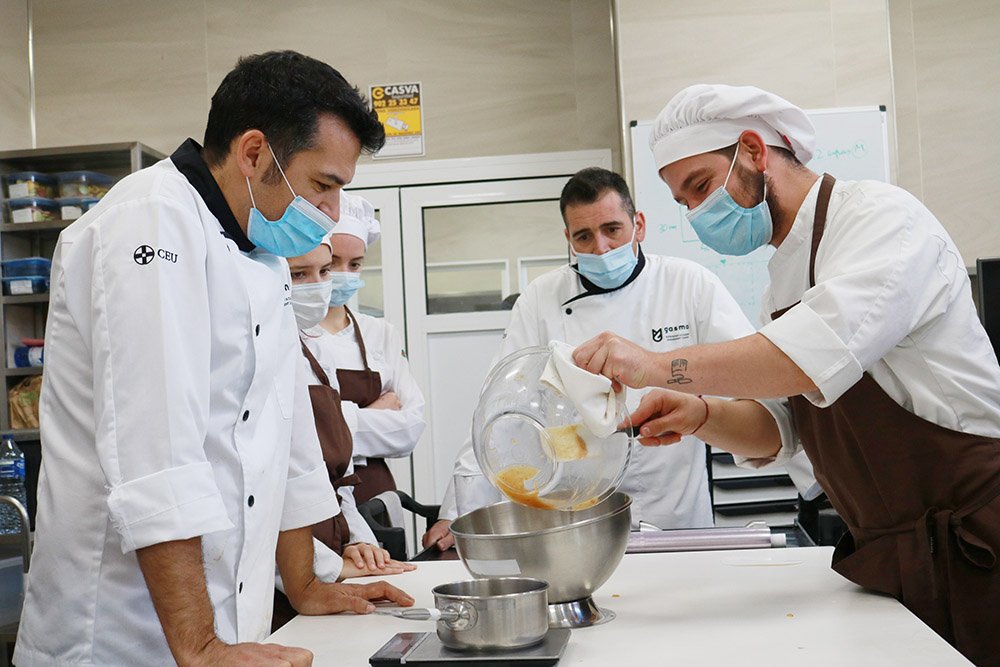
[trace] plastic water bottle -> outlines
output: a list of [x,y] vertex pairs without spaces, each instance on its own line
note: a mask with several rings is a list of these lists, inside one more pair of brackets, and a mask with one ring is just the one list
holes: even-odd
[[[23,452],[18,448],[11,434],[4,434],[0,443],[0,495],[6,495],[15,498],[27,509],[27,503],[25,458]],[[20,534],[22,521],[20,513],[12,506],[8,504],[0,504],[0,534]]]

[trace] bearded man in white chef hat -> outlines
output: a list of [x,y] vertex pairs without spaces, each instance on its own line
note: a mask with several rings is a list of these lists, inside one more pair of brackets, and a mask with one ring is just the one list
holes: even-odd
[[981,610],[1000,608],[1000,367],[974,309],[965,265],[953,241],[934,215],[904,189],[876,181],[844,182],[806,169],[814,147],[814,129],[803,111],[781,97],[753,87],[696,84],[678,93],[659,114],[650,143],[657,169],[703,242],[723,254],[742,255],[768,243],[777,249],[769,265],[771,284],[763,298],[768,323],[755,334],[727,343],[693,346],[658,355],[611,334],[602,334],[576,349],[577,364],[633,387],[660,386],[681,376],[689,382],[670,384],[681,391],[651,391],[631,418],[641,429],[643,444],[670,444],[705,415],[700,394],[748,399],[787,396],[798,439],[779,438],[779,420],[752,400],[708,399],[712,415],[700,432],[705,440],[734,453],[739,463],[756,467],[786,460],[801,443],[813,462],[817,477],[850,530],[834,553],[833,567],[852,582],[893,596],[978,665],[1000,664],[1000,639],[993,616]]

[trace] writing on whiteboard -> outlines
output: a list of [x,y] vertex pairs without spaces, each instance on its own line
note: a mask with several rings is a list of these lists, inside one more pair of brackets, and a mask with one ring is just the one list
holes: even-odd
[[864,141],[856,141],[852,145],[845,147],[840,147],[828,150],[818,147],[813,156],[814,160],[832,159],[837,160],[850,158],[855,159],[864,159],[868,152]]

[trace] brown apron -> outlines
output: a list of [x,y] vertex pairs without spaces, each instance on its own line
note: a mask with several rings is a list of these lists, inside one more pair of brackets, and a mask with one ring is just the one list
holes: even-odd
[[[916,416],[895,401],[867,374],[828,408],[817,408],[801,395],[790,398],[794,423],[818,479],[850,530],[835,548],[832,568],[856,584],[893,596],[977,665],[1000,665],[1000,570],[997,566],[997,552],[1000,548],[1000,440],[950,430]],[[820,189],[814,221],[810,262],[810,287],[815,285],[815,258],[824,229],[834,178],[825,173]],[[774,320],[791,307],[772,314]]]
[[[379,398],[382,393],[382,381],[379,373],[371,370],[368,362],[366,349],[359,324],[351,311],[345,305],[345,310],[354,327],[355,339],[360,351],[364,366],[364,370],[355,370],[337,369],[337,376],[340,387],[340,395],[343,400],[352,401],[363,409]],[[397,489],[392,474],[383,458],[367,458],[367,465],[356,467],[356,473],[360,481],[354,490],[355,501],[360,504],[383,492]]]
[[[359,483],[356,473],[345,477],[353,452],[352,436],[342,412],[341,398],[339,392],[331,387],[329,378],[303,341],[302,350],[320,384],[308,386],[319,442],[330,479],[335,489]],[[350,543],[350,528],[342,511],[335,517],[313,525],[313,535],[341,556],[346,545]],[[272,633],[297,615],[286,596],[279,591],[275,591],[272,624]]]

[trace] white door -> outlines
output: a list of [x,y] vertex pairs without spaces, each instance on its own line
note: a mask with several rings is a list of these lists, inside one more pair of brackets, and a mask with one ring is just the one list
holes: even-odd
[[558,201],[566,176],[402,188],[400,196],[403,226],[403,281],[406,287],[406,318],[410,367],[426,395],[428,426],[413,455],[415,497],[426,503],[439,503],[450,480],[456,453],[470,436],[471,417],[482,385],[508,322],[514,298],[538,275],[568,262],[568,253]]
[[[384,318],[396,327],[401,336],[406,339],[404,308],[400,214],[400,189],[395,187],[352,189],[348,191],[363,197],[372,203],[381,226],[381,238],[368,248],[362,274],[365,285],[348,305],[353,311]],[[399,489],[412,495],[414,491],[411,457],[386,460]]]

